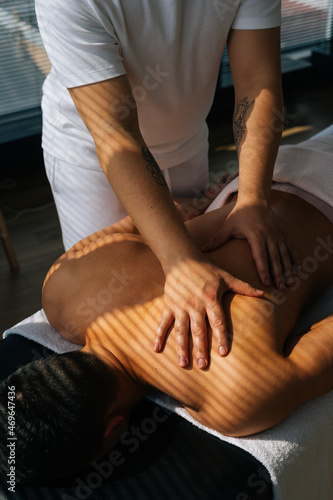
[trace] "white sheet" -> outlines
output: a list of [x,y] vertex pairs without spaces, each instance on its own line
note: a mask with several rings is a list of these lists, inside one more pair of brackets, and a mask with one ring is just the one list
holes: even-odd
[[[288,183],[298,187],[328,204],[333,205],[332,193],[333,179],[333,125],[311,139],[296,145],[285,145],[280,147],[273,175],[273,181],[280,183]],[[222,206],[228,199],[230,195],[238,191],[238,176],[232,181],[225,188],[209,207],[207,211],[212,211]],[[315,164],[318,174],[314,177],[313,170]]]

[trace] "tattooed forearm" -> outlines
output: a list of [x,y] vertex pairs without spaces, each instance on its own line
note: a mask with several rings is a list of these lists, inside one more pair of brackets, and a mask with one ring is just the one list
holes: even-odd
[[247,114],[254,104],[254,99],[250,104],[247,96],[241,99],[237,99],[234,112],[233,119],[233,130],[235,142],[237,150],[238,150],[245,132],[246,130],[246,122],[248,117]]
[[149,150],[146,146],[142,146],[142,155],[144,159],[148,162],[147,166],[147,170],[151,173],[157,184],[163,186],[168,189],[168,187],[165,181],[163,174],[153,156]]

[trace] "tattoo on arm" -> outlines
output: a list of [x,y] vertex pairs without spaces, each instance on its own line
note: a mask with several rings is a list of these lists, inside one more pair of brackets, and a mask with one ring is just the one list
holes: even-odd
[[157,184],[163,186],[168,189],[165,179],[161,170],[153,156],[149,150],[146,146],[142,146],[142,155],[145,161],[147,161],[147,170],[151,173]]
[[241,99],[237,99],[234,112],[233,119],[233,130],[235,142],[237,150],[238,150],[245,132],[246,128],[247,114],[254,104],[255,100],[249,103],[248,97],[245,97]]

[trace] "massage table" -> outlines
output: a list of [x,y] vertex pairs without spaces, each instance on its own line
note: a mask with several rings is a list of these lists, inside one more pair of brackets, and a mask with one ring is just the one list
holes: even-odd
[[[302,405],[282,422],[271,429],[245,438],[229,438],[201,426],[174,400],[158,393],[140,403],[133,415],[129,433],[123,443],[118,446],[112,456],[74,477],[47,486],[16,488],[15,495],[9,492],[5,483],[0,485],[0,499],[63,500],[81,499],[140,500],[186,499],[191,500],[333,500],[333,392]],[[79,348],[62,338],[48,323],[42,310],[5,332],[4,341],[0,342],[0,375],[3,380],[18,367],[40,357]],[[299,320],[294,334],[302,332],[305,328],[333,311],[333,286]],[[332,139],[332,156],[333,152],[333,125],[316,137],[322,137],[326,144]],[[34,337],[39,330],[43,340],[40,344],[34,341]]]

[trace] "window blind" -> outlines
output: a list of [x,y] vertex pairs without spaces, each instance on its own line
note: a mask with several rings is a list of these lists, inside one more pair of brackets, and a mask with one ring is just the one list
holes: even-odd
[[281,39],[281,46],[283,51],[301,48],[315,44],[320,44],[329,41],[332,36],[332,24],[333,4],[333,0],[282,0],[282,16]]
[[[50,69],[50,65],[42,44],[37,25],[34,6],[34,0],[0,0],[0,143],[33,135],[41,132],[41,116],[40,105],[42,84]],[[286,52],[304,47],[314,46],[326,42],[332,38],[333,0],[282,0],[282,50]],[[222,66],[222,86],[231,85],[230,73],[227,69],[227,59]]]
[[[282,72],[286,73],[311,66],[311,62],[305,59],[309,57],[312,50],[324,47],[332,38],[333,8],[333,0],[282,0],[282,16],[281,35],[282,63]],[[220,75],[220,88],[232,87],[232,78],[228,58],[227,51],[225,51],[222,61]]]
[[40,111],[41,91],[42,84],[49,70],[50,66],[42,44],[37,25],[35,13],[34,0],[0,0],[0,143],[32,135],[41,131],[41,115]]

